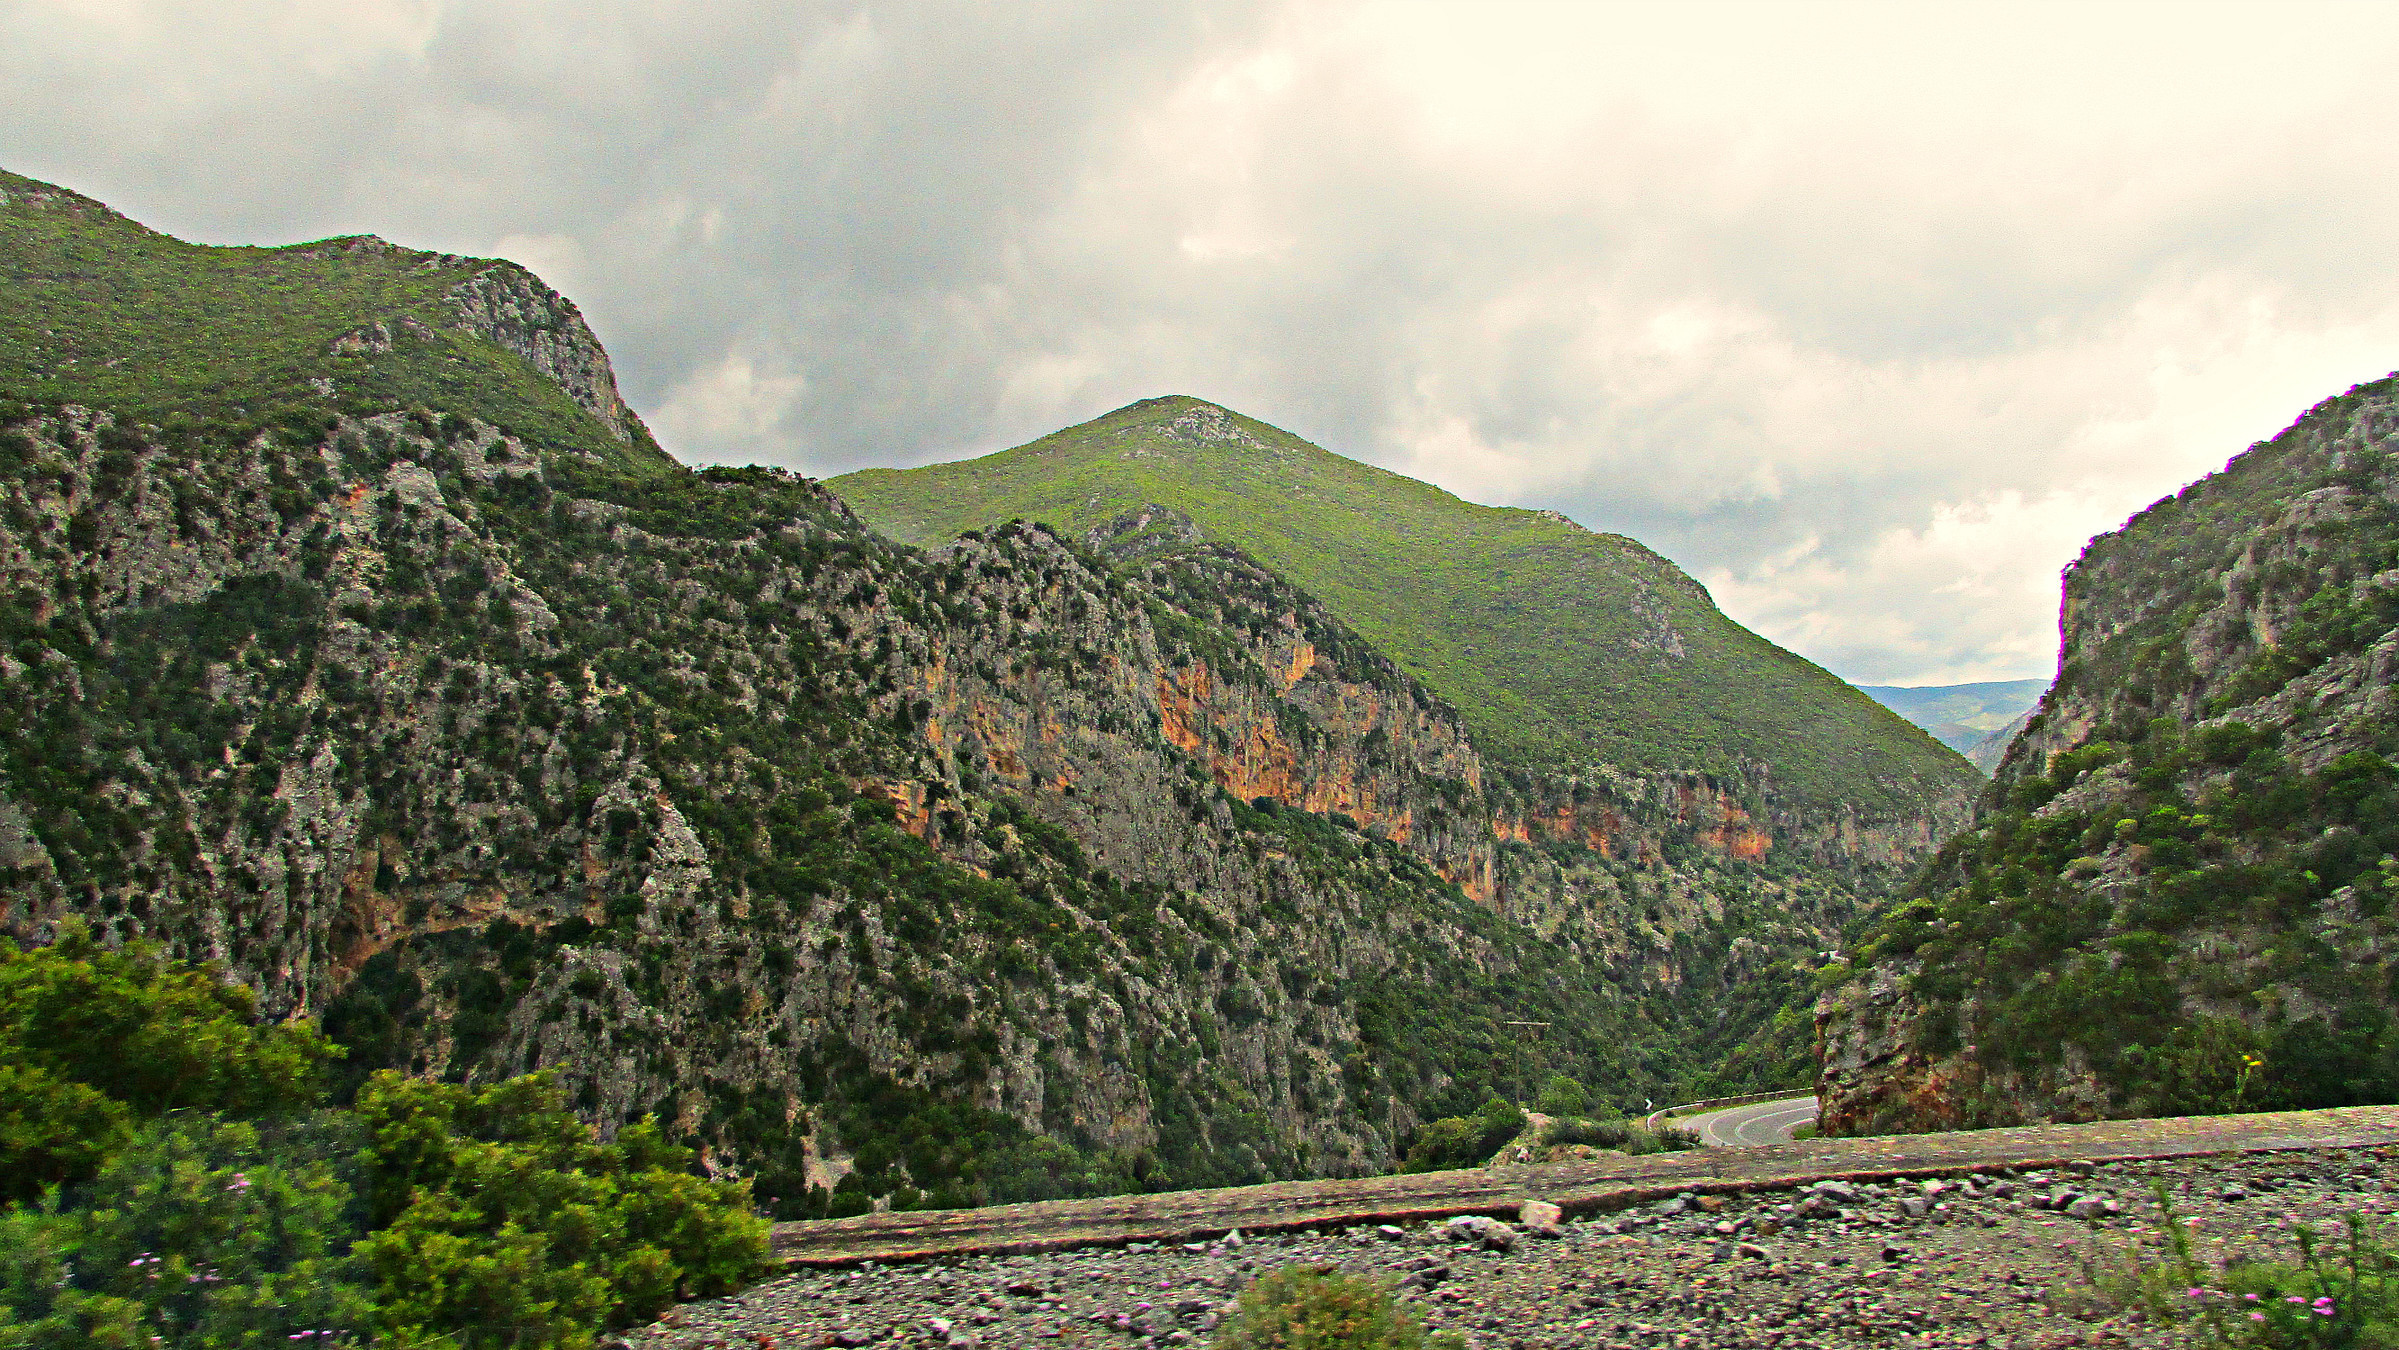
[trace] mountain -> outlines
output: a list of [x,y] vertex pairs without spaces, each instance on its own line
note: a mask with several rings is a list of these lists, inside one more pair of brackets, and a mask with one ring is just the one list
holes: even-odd
[[8,295],[0,310],[0,396],[36,404],[75,403],[111,409],[161,425],[171,434],[228,434],[290,412],[304,419],[326,410],[365,412],[397,406],[475,407],[512,431],[577,449],[625,472],[662,472],[674,466],[620,398],[604,353],[575,306],[513,263],[402,250],[369,235],[277,248],[200,246],[160,234],[70,190],[0,171],[0,270]]
[[1130,511],[1081,534],[1008,524],[921,549],[873,533],[823,486],[767,468],[688,470],[655,449],[573,306],[520,268],[358,241],[216,250],[169,240],[72,193],[10,177],[0,207],[0,335],[0,930],[39,943],[76,917],[106,941],[148,936],[247,985],[270,1017],[319,1017],[357,1075],[383,1065],[474,1084],[546,1067],[605,1128],[648,1113],[789,1215],[1365,1171],[1389,1165],[1426,1119],[1472,1110],[1514,1072],[1518,1020],[1551,1023],[1531,1071],[1569,1073],[1626,1104],[1705,1079],[1796,987],[1795,955],[1828,944],[1926,851],[1939,815],[1840,821],[1779,847],[1745,787],[1673,770],[1525,783],[1486,758],[1464,716],[1303,587],[1167,511]]
[[2013,741],[2029,724],[2037,708],[2037,701],[2034,706],[2027,707],[2003,725],[1982,736],[1963,751],[1967,759],[1986,774],[1994,774]]
[[2284,432],[2092,542],[2064,579],[2061,671],[1981,799],[1975,828],[1945,845],[1911,898],[1875,925],[1845,965],[1828,969],[1818,1014],[1827,1130],[1855,1132],[2399,1100],[2398,948],[2399,714],[2389,687],[2399,664],[2399,382],[2384,379],[2322,402]]
[[1919,816],[1972,790],[1971,768],[1843,682],[1725,618],[1696,580],[1628,537],[1591,532],[1555,513],[1475,505],[1432,486],[1334,454],[1269,425],[1190,397],[1148,399],[1009,451],[916,469],[859,471],[828,482],[878,531],[926,547],[1011,519],[1037,520],[1074,534],[1153,503],[1183,514],[1202,537],[1234,545],[1290,578],[1460,712],[1477,745],[1504,766],[1544,774],[1677,771],[1759,779],[1779,806],[1818,815],[1845,810],[1883,819]]
[[1988,774],[1995,767],[2001,751],[2038,703],[2049,682],[2040,678],[1943,686],[1860,686],[1861,691],[1960,753]]

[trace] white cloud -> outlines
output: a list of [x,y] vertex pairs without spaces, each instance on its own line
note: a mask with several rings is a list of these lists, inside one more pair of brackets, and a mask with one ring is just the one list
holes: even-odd
[[2399,364],[2399,96],[2399,11],[2384,6],[1369,3],[1273,0],[1167,9],[1082,2],[993,9],[906,3],[363,4],[62,2],[0,10],[0,115],[8,167],[62,180],[190,238],[271,242],[367,229],[415,245],[514,255],[571,291],[615,352],[626,391],[680,454],[787,462],[816,473],[994,449],[1154,393],[1197,392],[1479,500],[1548,507],[1645,539],[1708,579],[1732,614],[1853,678],[1893,682],[2042,673],[2053,631],[2056,574],[2085,536],[2275,430],[2322,396]]
[[755,443],[781,435],[807,389],[805,379],[789,374],[762,374],[748,355],[732,354],[671,390],[653,418],[655,434],[671,449],[684,444]]
[[1847,672],[1859,682],[1955,683],[2047,673],[2054,644],[2042,621],[2054,621],[2058,603],[2057,569],[2042,570],[2043,559],[2070,559],[2094,533],[2122,522],[2129,507],[2122,502],[2060,492],[2033,501],[2010,489],[1973,502],[1937,504],[1924,525],[1891,527],[1849,559],[1827,558],[1814,536],[1740,571],[1717,568],[1701,574],[1721,606]]

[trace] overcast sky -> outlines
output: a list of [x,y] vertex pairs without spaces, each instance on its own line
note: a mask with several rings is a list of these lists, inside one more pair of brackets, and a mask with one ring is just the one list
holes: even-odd
[[1733,616],[1860,683],[1943,683],[2052,673],[2057,573],[2089,535],[2281,428],[2312,403],[2399,363],[2399,6],[1644,4],[858,4],[460,0],[0,0],[0,165],[81,189],[178,236],[213,242],[287,242],[349,232],[525,262],[579,301],[611,350],[627,396],[686,461],[779,462],[819,475],[992,451],[1153,394],[1195,393],[1482,502],[1543,507],[1640,538],[1690,568]]

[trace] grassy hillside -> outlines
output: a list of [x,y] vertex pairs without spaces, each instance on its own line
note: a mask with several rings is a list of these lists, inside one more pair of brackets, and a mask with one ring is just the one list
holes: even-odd
[[633,419],[631,446],[621,441],[522,356],[462,328],[448,297],[453,288],[496,268],[540,285],[513,264],[402,249],[368,235],[281,247],[221,247],[190,244],[159,233],[66,189],[0,170],[0,282],[10,297],[0,308],[0,400],[112,408],[145,421],[229,430],[344,412],[361,415],[413,406],[469,410],[543,445],[593,452],[623,468],[651,471],[671,463]]
[[1150,399],[999,455],[923,468],[856,472],[828,484],[881,531],[924,545],[1017,517],[1079,532],[1152,502],[1189,514],[1209,537],[1238,545],[1295,580],[1463,712],[1485,752],[1517,768],[1568,772],[1598,761],[1633,769],[1731,770],[1741,761],[1771,763],[1775,779],[1800,802],[1903,810],[1975,783],[1966,762],[1836,677],[1723,617],[1702,587],[1667,560],[1622,535],[1592,533],[1554,514],[1475,505],[1422,482],[1341,457],[1278,429],[1193,398]]

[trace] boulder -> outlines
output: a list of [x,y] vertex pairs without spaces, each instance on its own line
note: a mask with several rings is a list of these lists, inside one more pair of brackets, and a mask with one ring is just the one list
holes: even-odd
[[1487,1250],[1510,1251],[1516,1245],[1517,1231],[1506,1223],[1481,1215],[1467,1215],[1451,1219],[1443,1228],[1444,1235],[1454,1242],[1473,1242]]

